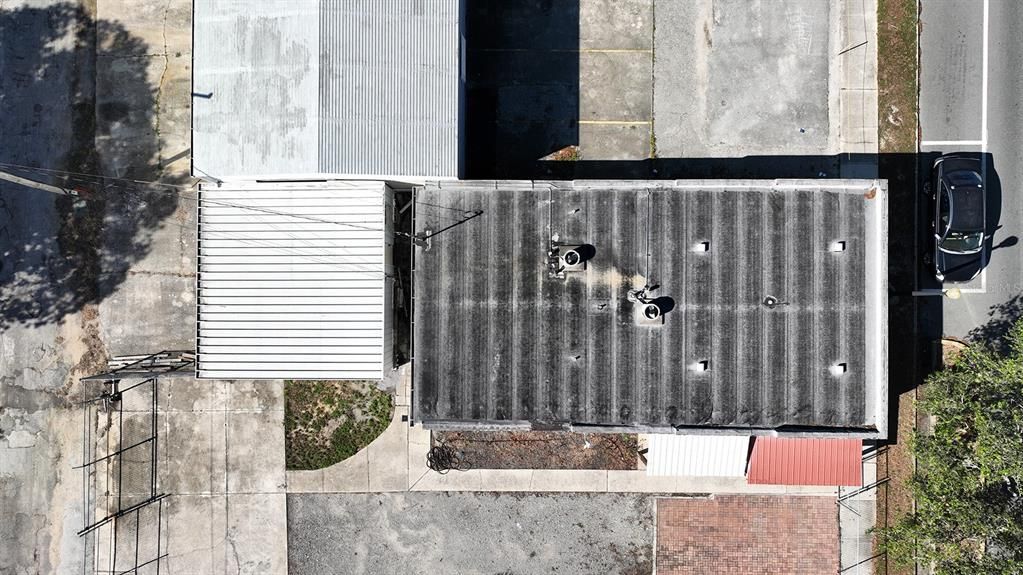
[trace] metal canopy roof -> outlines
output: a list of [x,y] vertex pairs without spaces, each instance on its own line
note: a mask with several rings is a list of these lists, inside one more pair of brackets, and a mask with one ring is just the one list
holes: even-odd
[[750,459],[748,482],[752,484],[850,486],[862,486],[862,441],[855,439],[830,439],[757,437],[755,441]]
[[[416,191],[416,233],[445,229],[415,251],[415,419],[439,428],[461,424],[550,424],[670,432],[675,428],[700,427],[748,435],[767,431],[881,437],[887,433],[886,184],[875,180],[818,180],[784,181],[715,180],[711,181],[436,182]],[[550,277],[547,252],[555,235],[560,243],[584,245],[591,257],[581,269]],[[652,294],[666,309],[661,321],[644,322],[628,298],[629,290],[658,285]],[[481,214],[451,228],[452,214]]]
[[646,436],[648,440],[647,463],[646,473],[650,476],[697,476],[720,477],[745,477],[751,437],[731,435],[687,435],[651,434]]
[[280,179],[318,174],[393,179],[404,177],[457,177],[460,162],[459,129],[461,102],[459,0],[196,0],[194,5],[193,168],[196,175],[224,179]]
[[390,352],[387,247],[390,240],[385,214],[390,191],[383,182],[245,183],[201,186],[199,202],[198,319],[198,377],[222,379],[342,379],[381,378]]

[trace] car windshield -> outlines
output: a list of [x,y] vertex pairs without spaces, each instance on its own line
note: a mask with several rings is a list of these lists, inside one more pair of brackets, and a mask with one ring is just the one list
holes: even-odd
[[948,178],[954,186],[981,186],[983,181],[981,176],[976,172],[968,170],[959,170],[949,173],[947,176]]
[[940,246],[943,251],[954,253],[967,253],[974,252],[980,249],[983,243],[983,232],[964,233],[960,232],[950,232],[948,236],[942,240]]

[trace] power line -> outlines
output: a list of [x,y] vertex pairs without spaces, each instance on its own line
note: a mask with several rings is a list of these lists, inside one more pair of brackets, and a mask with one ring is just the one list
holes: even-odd
[[[4,162],[0,162],[0,167],[11,168],[48,174],[68,179],[69,176],[97,180],[93,183],[105,189],[121,189],[134,195],[137,200],[141,191],[127,187],[119,188],[106,182],[110,180],[137,185],[158,186],[166,188],[165,192],[174,194],[181,198],[197,202],[199,206],[209,204],[293,218],[369,231],[381,231],[368,226],[362,226],[348,222],[339,222],[307,215],[290,213],[281,211],[189,195],[187,194],[198,185],[199,180],[187,185],[119,177],[38,167]],[[459,220],[454,216],[449,216],[457,222],[431,235],[431,237],[483,214],[480,210],[466,210],[422,202],[418,202],[428,206],[462,213],[463,218]],[[395,231],[393,235],[415,239],[415,235],[404,231]],[[88,201],[87,196],[81,199]],[[292,238],[301,241],[299,237]]]
[[[294,218],[335,225],[345,226],[368,231],[380,231],[373,228],[347,222],[340,222],[309,216],[250,206],[195,196],[187,195],[187,191],[193,190],[197,182],[189,186],[151,181],[112,177],[85,173],[34,167],[0,162],[0,167],[7,167],[52,174],[65,177],[68,175],[102,180],[109,179],[137,184],[162,186],[175,189],[166,191],[185,199],[195,201],[200,204],[210,204]],[[114,188],[104,182],[96,183],[106,188]],[[395,232],[395,235],[409,236],[411,235],[403,232]]]
[[43,173],[67,176],[67,175],[94,179],[99,180],[115,180],[139,184],[156,185],[172,188],[187,189],[194,188],[195,183],[190,185],[174,184],[162,182],[125,178],[80,172],[74,172],[66,170],[60,170],[24,165],[0,162],[0,167],[12,168]]

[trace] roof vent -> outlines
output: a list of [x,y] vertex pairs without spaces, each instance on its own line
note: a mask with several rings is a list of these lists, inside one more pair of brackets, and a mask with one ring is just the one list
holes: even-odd
[[645,286],[641,289],[630,289],[627,294],[627,300],[633,304],[635,320],[638,325],[662,325],[664,321],[664,315],[674,308],[674,300],[669,297],[660,297],[654,298],[650,296],[650,292],[657,287]]
[[831,243],[828,248],[830,252],[844,252],[846,249],[846,241],[842,240],[838,240]]
[[552,239],[550,248],[547,253],[547,265],[550,276],[563,279],[566,272],[586,271],[586,262],[595,254],[595,249],[588,244],[576,245],[567,245],[559,243],[556,234]]
[[836,377],[840,376],[844,374],[848,371],[848,364],[844,362],[840,362],[832,365],[829,369],[830,374]]
[[562,253],[561,258],[562,263],[565,265],[567,271],[573,270],[578,267],[585,269],[585,263],[577,250],[573,249],[567,249]]
[[762,302],[763,305],[769,309],[774,309],[779,306],[788,305],[789,302],[781,301],[776,297],[772,295],[767,295]]
[[710,248],[710,241],[703,241],[695,243],[691,251],[698,252],[709,252]]
[[689,369],[695,372],[704,372],[709,370],[709,360],[701,360],[690,364]]

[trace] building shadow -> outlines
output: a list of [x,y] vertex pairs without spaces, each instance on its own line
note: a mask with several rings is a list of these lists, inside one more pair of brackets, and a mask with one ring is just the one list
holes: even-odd
[[[79,5],[68,2],[40,8],[22,6],[0,10],[0,142],[0,170],[39,182],[77,190],[77,196],[64,196],[0,181],[0,329],[19,324],[33,326],[56,323],[86,305],[99,302],[124,281],[129,267],[150,251],[152,234],[176,209],[182,198],[173,186],[182,180],[164,176],[160,162],[159,105],[151,77],[151,54],[158,51],[114,21],[96,20]],[[165,186],[144,184],[159,178]]]
[[465,31],[466,107],[465,176],[469,179],[512,178],[551,154],[561,151],[569,155],[578,143],[579,95],[579,0],[475,0],[467,11]]

